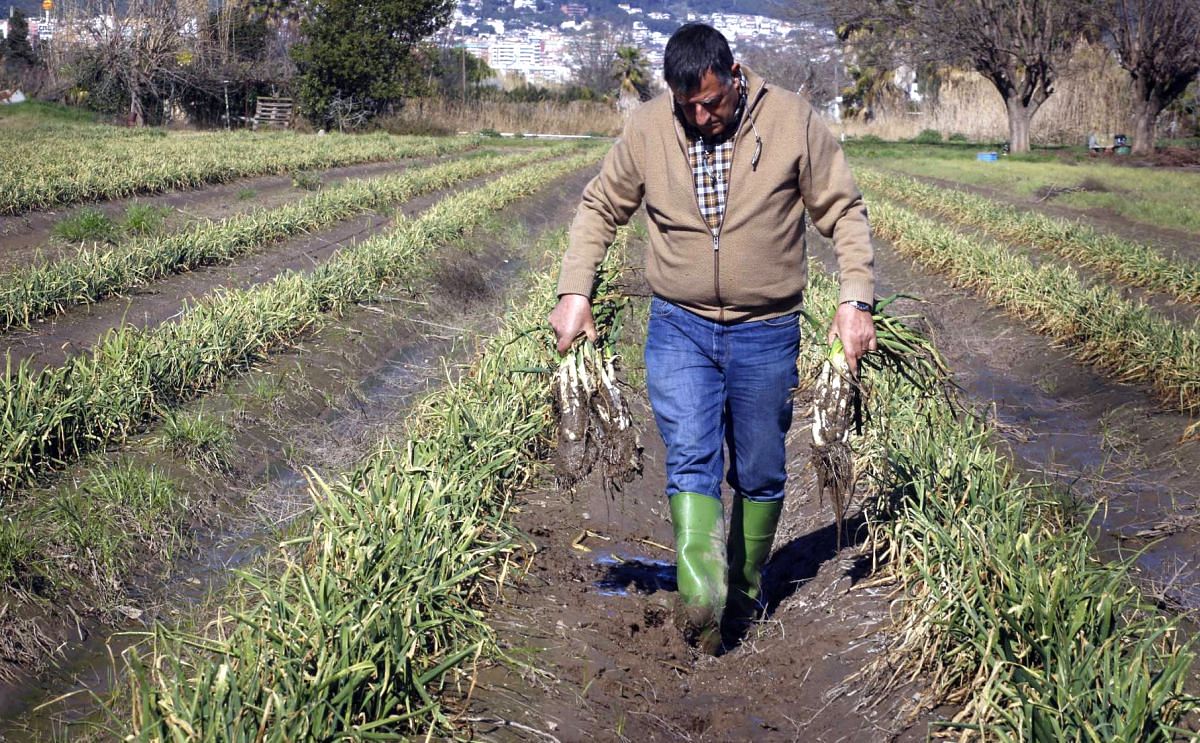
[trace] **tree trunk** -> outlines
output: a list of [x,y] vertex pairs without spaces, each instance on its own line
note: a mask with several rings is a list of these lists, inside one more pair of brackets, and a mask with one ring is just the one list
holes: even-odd
[[1141,79],[1135,78],[1133,88],[1134,98],[1132,115],[1134,128],[1132,147],[1132,153],[1136,155],[1148,155],[1153,153],[1155,141],[1155,125],[1159,114],[1164,106]]
[[1024,106],[1015,96],[1006,102],[1009,124],[1009,145],[1011,153],[1026,153],[1030,151],[1030,127],[1032,116],[1039,106],[1035,105]]

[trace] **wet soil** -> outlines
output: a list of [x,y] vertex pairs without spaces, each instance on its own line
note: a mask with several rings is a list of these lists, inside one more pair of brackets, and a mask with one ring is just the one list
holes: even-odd
[[[818,503],[808,453],[805,403],[800,400],[791,437],[787,508],[767,571],[771,612],[716,659],[686,647],[671,622],[675,587],[671,529],[663,491],[663,450],[644,399],[638,398],[636,415],[646,449],[644,476],[613,495],[589,481],[570,494],[548,485],[524,498],[516,521],[533,546],[529,574],[506,592],[493,623],[512,662],[481,669],[460,718],[480,740],[752,740],[877,741],[923,739],[956,710],[943,708],[916,718],[907,712],[923,699],[919,684],[880,694],[875,679],[855,675],[886,654],[893,586],[876,584],[868,551],[860,544],[837,549],[830,505]],[[1187,418],[1161,411],[1143,389],[1111,383],[977,299],[909,265],[882,242],[876,242],[881,295],[906,290],[928,301],[893,305],[896,313],[919,313],[946,356],[968,400],[996,423],[1018,470],[1034,481],[1052,480],[1073,493],[1084,505],[1099,504],[1093,525],[1107,556],[1128,557],[1140,549],[1136,567],[1145,589],[1169,610],[1200,608],[1200,578],[1193,560],[1200,546],[1196,505],[1200,480],[1200,444],[1177,442]],[[814,239],[813,252],[833,267],[828,242]],[[861,519],[852,521],[851,533],[862,539]],[[627,354],[626,367],[638,368],[637,354]]]
[[[607,741],[758,740],[866,741],[924,739],[925,720],[910,720],[903,710],[916,688],[882,695],[867,694],[865,681],[852,678],[885,650],[892,586],[870,585],[870,559],[859,545],[837,548],[830,504],[819,504],[808,458],[808,427],[799,417],[789,438],[789,483],[785,511],[766,575],[771,612],[741,636],[728,636],[729,649],[718,657],[703,656],[686,646],[671,620],[675,587],[673,541],[662,471],[664,451],[643,398],[634,407],[645,448],[645,475],[611,497],[595,482],[586,482],[572,494],[549,487],[524,497],[516,522],[535,546],[528,575],[506,592],[493,620],[502,647],[516,663],[481,669],[469,706],[460,717],[481,740]],[[861,520],[850,521],[861,538]]]
[[[207,219],[218,220],[259,209],[275,208],[300,200],[311,193],[293,184],[292,175],[250,178],[188,191],[176,191],[157,195],[99,202],[13,216],[0,216],[0,271],[10,270],[42,260],[50,260],[71,254],[78,248],[51,236],[52,230],[59,222],[85,208],[98,209],[116,223],[121,221],[127,208],[134,204],[165,208],[170,211],[163,227],[166,231],[181,229],[191,222]],[[384,176],[399,173],[414,165],[433,161],[429,159],[412,159],[340,167],[317,171],[305,171],[306,175],[327,187],[352,179]]]
[[210,265],[171,275],[123,295],[110,297],[98,303],[73,307],[63,314],[49,317],[34,323],[30,330],[14,329],[0,336],[0,358],[8,354],[14,363],[28,359],[37,367],[57,365],[70,355],[87,353],[106,331],[121,326],[148,328],[167,322],[178,316],[184,307],[219,289],[243,289],[268,282],[287,271],[308,271],[344,249],[355,246],[392,224],[395,215],[413,216],[449,195],[477,187],[489,179],[483,177],[461,183],[454,187],[414,198],[385,213],[372,213],[341,222],[326,230],[302,235],[266,246],[226,263]]
[[[408,408],[427,390],[452,376],[473,351],[473,339],[495,327],[509,294],[523,292],[518,276],[532,257],[530,247],[547,231],[567,225],[589,172],[580,172],[552,182],[539,194],[507,210],[498,224],[440,251],[429,283],[349,314],[205,400],[190,406],[222,419],[233,428],[236,453],[226,470],[211,472],[158,451],[153,432],[75,469],[80,471],[134,458],[167,470],[212,519],[197,528],[189,554],[172,566],[151,565],[132,578],[119,596],[60,595],[61,606],[42,605],[42,629],[59,645],[53,666],[38,672],[9,667],[17,679],[0,687],[0,740],[70,735],[69,722],[88,712],[88,697],[76,696],[33,714],[29,710],[43,700],[78,691],[102,692],[112,684],[111,658],[137,639],[126,633],[144,630],[153,620],[202,622],[206,612],[196,606],[214,606],[232,571],[263,559],[283,531],[309,508],[306,472],[329,478],[350,469],[384,436],[399,433]],[[135,608],[141,614],[133,620],[115,606]]]
[[[882,695],[854,674],[884,655],[895,586],[877,584],[864,545],[837,546],[830,505],[818,503],[808,456],[807,412],[800,402],[789,444],[791,477],[785,514],[767,572],[771,611],[716,658],[695,655],[670,624],[674,584],[671,528],[663,494],[662,448],[644,399],[633,395],[646,453],[644,475],[615,494],[588,480],[568,494],[548,484],[525,495],[515,521],[534,547],[528,574],[508,588],[492,619],[512,663],[479,668],[470,696],[458,702],[463,733],[487,740],[765,740],[868,741],[925,739],[931,717],[910,718],[904,710],[921,695],[917,685]],[[349,468],[376,439],[396,426],[410,400],[470,349],[462,339],[488,326],[505,290],[521,291],[512,253],[487,249],[477,261],[449,261],[428,293],[404,295],[349,315],[202,404],[234,424],[239,452],[229,473],[198,473],[186,463],[171,463],[173,474],[193,473],[196,500],[227,514],[198,535],[192,557],[174,566],[168,579],[143,576],[119,599],[146,611],[137,621],[85,613],[86,641],[69,611],[48,615],[45,623],[65,645],[58,669],[0,689],[3,716],[81,685],[100,690],[109,683],[105,644],[116,630],[141,630],[150,619],[185,615],[228,581],[229,569],[260,559],[280,527],[306,506],[302,464],[329,474]],[[1175,515],[1185,520],[1196,513],[1200,444],[1177,444],[1185,420],[1161,411],[1140,388],[1112,384],[970,295],[908,265],[877,242],[881,295],[900,288],[929,300],[909,308],[924,315],[971,401],[991,411],[1018,463],[1034,478],[1049,476],[1105,506],[1095,524],[1112,553],[1146,545],[1135,533]],[[1195,605],[1197,532],[1186,527],[1144,553],[1137,564],[1167,604]],[[508,212],[530,235],[568,222],[587,174],[578,174]],[[57,729],[46,716],[78,714],[57,708],[8,728],[12,740]],[[641,362],[627,353],[626,374],[635,378]],[[813,239],[813,253],[828,261],[828,247]],[[852,521],[851,533],[862,539],[861,521]],[[1186,559],[1177,576],[1167,569]]]
[[[838,547],[830,504],[819,503],[809,456],[808,401],[799,399],[789,442],[789,479],[785,511],[765,579],[771,607],[764,621],[726,634],[726,650],[718,657],[703,656],[687,646],[673,624],[672,603],[676,593],[672,529],[664,493],[663,448],[641,387],[629,389],[644,451],[644,474],[614,494],[591,477],[569,492],[548,483],[522,497],[515,524],[531,542],[530,571],[506,591],[492,618],[500,644],[512,662],[480,669],[458,719],[469,725],[469,734],[483,740],[577,741],[778,740],[852,741],[924,739],[926,720],[906,713],[919,690],[911,687],[885,694],[866,693],[868,677],[854,678],[884,651],[893,586],[872,585],[870,552],[859,541],[865,536],[860,517],[849,520],[851,538]],[[638,337],[624,355],[624,376],[640,378],[644,373],[638,350],[644,322],[630,318],[623,326]],[[645,296],[635,277],[630,293]]]

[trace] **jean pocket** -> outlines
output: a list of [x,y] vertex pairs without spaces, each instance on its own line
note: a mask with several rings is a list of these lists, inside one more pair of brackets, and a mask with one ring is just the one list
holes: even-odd
[[650,318],[665,318],[675,313],[677,309],[675,305],[665,300],[655,296],[652,300],[650,307]]
[[771,327],[787,327],[791,325],[798,325],[799,315],[796,311],[788,314],[760,321],[766,326]]

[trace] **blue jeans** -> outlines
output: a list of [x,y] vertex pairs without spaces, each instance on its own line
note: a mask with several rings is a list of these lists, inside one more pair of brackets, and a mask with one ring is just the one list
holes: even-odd
[[688,491],[719,498],[725,461],[723,442],[731,454],[727,480],[733,491],[756,502],[783,499],[786,476],[785,437],[792,421],[792,393],[798,382],[797,363],[800,330],[796,313],[768,320],[728,324],[712,322],[657,297],[652,300],[645,352],[648,391],[655,418],[666,447],[667,496]]

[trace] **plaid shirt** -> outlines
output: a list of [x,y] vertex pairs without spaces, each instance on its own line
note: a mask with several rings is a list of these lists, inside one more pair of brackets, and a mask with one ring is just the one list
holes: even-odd
[[[718,143],[707,142],[690,129],[686,129],[688,141],[687,153],[693,176],[694,186],[700,211],[711,232],[716,235],[720,227],[727,201],[729,177],[737,126],[733,133]],[[739,125],[746,105],[747,95],[747,83],[744,73],[740,73],[740,99],[734,116]]]

